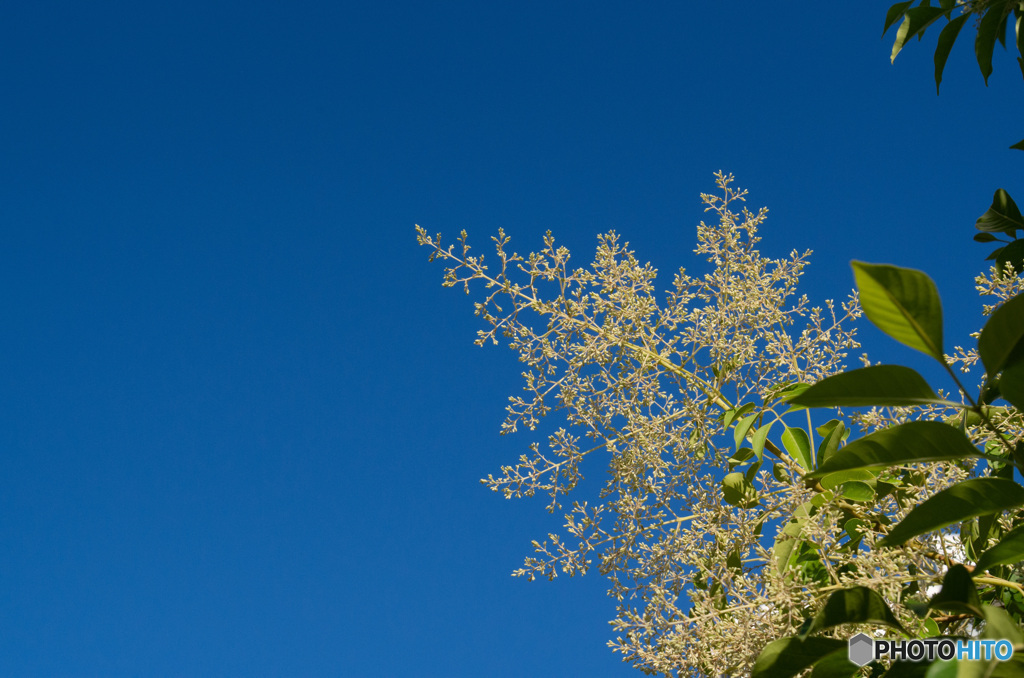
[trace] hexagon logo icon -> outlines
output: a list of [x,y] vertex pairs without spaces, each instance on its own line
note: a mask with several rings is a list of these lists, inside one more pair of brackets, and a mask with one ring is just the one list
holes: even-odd
[[871,637],[863,633],[859,633],[849,639],[848,654],[849,660],[858,666],[864,666],[873,660],[874,651],[873,653],[874,642]]

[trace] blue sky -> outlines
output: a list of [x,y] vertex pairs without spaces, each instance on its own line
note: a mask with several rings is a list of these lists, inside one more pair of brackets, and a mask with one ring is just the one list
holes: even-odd
[[[536,539],[559,526],[538,501],[506,502],[477,482],[523,452],[530,438],[497,436],[506,397],[519,388],[517,364],[507,350],[472,347],[476,324],[465,295],[440,288],[441,269],[415,245],[413,223],[452,235],[465,228],[481,246],[502,226],[520,251],[536,248],[548,228],[586,264],[598,234],[614,228],[662,272],[693,265],[694,226],[703,217],[698,194],[713,189],[712,171],[724,169],[771,211],[762,250],[778,257],[795,248],[816,250],[804,288],[815,300],[847,294],[852,258],[926,268],[938,282],[947,311],[947,336],[958,339],[979,325],[972,280],[989,248],[971,243],[972,225],[999,185],[1022,195],[1019,115],[1024,95],[1013,57],[999,53],[989,87],[983,86],[967,36],[951,55],[940,98],[932,82],[933,35],[889,64],[890,39],[878,40],[887,3],[614,3],[610,2],[58,3],[43,0],[0,8],[0,471],[0,676],[297,675],[633,675],[606,647],[614,607],[599,576],[531,583],[509,577]],[[866,326],[861,333],[874,356],[919,362]]]

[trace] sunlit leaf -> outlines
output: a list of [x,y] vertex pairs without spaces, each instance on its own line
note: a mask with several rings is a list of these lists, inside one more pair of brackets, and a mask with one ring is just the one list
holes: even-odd
[[756,490],[747,480],[745,476],[742,472],[734,472],[726,475],[723,479],[722,483],[724,500],[730,505],[748,508],[757,504]]
[[813,470],[813,461],[810,442],[807,434],[803,429],[787,427],[781,437],[782,443],[791,456],[806,470]]
[[753,452],[757,457],[759,461],[763,459],[763,451],[767,438],[769,432],[774,422],[770,422],[759,427],[752,437],[752,448]]
[[734,432],[734,437],[737,448],[742,444],[750,428],[756,420],[759,414],[751,414],[737,422]]
[[920,33],[947,12],[939,7],[920,6],[906,11],[903,22],[898,30],[891,54],[892,62],[902,49],[907,40]]
[[821,477],[820,484],[823,489],[832,489],[850,481],[873,481],[880,470],[856,469],[852,469],[828,474]]
[[864,313],[877,327],[894,339],[943,362],[943,343],[942,310],[938,293],[932,280],[925,274],[919,271],[887,265],[877,265],[854,261],[852,264]]
[[842,495],[844,498],[854,502],[867,502],[874,498],[875,492],[869,484],[861,481],[851,481],[844,484],[842,491]]

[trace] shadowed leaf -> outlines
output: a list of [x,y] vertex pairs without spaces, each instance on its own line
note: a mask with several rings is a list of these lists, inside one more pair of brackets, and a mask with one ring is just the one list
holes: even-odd
[[851,442],[833,455],[818,469],[807,477],[814,478],[844,470],[878,468],[909,463],[941,461],[981,455],[960,430],[941,422],[915,421],[885,429]]
[[883,546],[897,546],[912,538],[973,517],[999,512],[1024,505],[1024,488],[1009,479],[987,477],[966,480],[938,493],[913,509],[879,544]]
[[848,645],[847,641],[829,638],[808,638],[804,640],[793,637],[776,640],[768,644],[761,653],[756,661],[751,674],[751,678],[792,678],[825,656],[840,650],[845,652]]
[[981,332],[978,343],[979,355],[989,376],[994,376],[1005,367],[1011,355],[1024,338],[1024,294],[1019,294],[1003,304],[993,312]]
[[984,232],[1003,232],[1014,238],[1016,229],[1024,229],[1024,218],[1014,201],[1004,189],[1000,188],[995,192],[991,206],[976,222],[975,228]]
[[833,593],[821,610],[817,613],[808,627],[801,632],[800,637],[805,638],[811,634],[845,624],[871,623],[890,627],[906,635],[906,631],[893,614],[888,605],[880,594],[867,587],[858,586]]
[[924,379],[913,369],[898,365],[876,365],[836,374],[814,384],[802,393],[790,399],[790,403],[810,407],[900,406],[948,402],[937,396]]

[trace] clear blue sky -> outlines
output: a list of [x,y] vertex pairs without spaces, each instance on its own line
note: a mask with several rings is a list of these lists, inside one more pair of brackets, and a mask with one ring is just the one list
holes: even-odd
[[[890,39],[879,40],[886,3],[318,2],[57,3],[40,0],[0,8],[0,675],[9,676],[616,676],[633,675],[605,646],[614,609],[600,577],[531,583],[509,577],[536,538],[560,526],[539,501],[506,502],[476,482],[518,456],[531,439],[497,436],[506,397],[518,388],[516,363],[507,349],[475,349],[470,301],[439,284],[441,272],[414,243],[413,223],[452,235],[465,227],[480,245],[503,226],[519,251],[535,248],[549,228],[587,263],[598,232],[616,229],[667,276],[680,265],[693,266],[694,228],[715,170],[733,171],[755,206],[771,207],[763,251],[816,250],[806,289],[816,299],[846,295],[851,257],[929,269],[944,295],[952,338],[977,326],[972,280],[989,248],[971,243],[972,226],[998,186],[1024,197],[1019,150],[1024,91],[1015,61],[1000,51],[989,88],[982,84],[967,36],[951,55],[941,98],[931,82],[933,36],[889,64]],[[868,350],[883,357],[891,344],[865,328]]]

